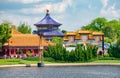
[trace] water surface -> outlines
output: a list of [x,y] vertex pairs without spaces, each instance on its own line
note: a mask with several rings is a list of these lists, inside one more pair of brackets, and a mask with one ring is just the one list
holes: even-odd
[[16,67],[12,68],[14,67],[8,68],[0,68],[0,78],[120,78],[120,66],[87,66],[89,67],[85,66],[81,66],[83,67],[39,67],[41,68],[35,67]]

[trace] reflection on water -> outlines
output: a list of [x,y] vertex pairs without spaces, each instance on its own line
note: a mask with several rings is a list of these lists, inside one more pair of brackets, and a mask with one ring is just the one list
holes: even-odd
[[23,67],[7,68],[0,68],[0,78],[120,78],[120,67],[118,66],[87,66],[89,67],[85,66],[81,66],[83,67],[41,67],[39,68],[35,67],[25,68],[27,67]]

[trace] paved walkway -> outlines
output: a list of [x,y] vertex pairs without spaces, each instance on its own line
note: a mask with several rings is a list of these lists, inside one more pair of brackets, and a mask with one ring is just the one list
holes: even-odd
[[[52,64],[45,64],[45,67],[56,66],[120,66],[120,63],[56,63]],[[7,67],[37,67],[37,64],[21,64],[17,65],[0,65],[0,68]]]

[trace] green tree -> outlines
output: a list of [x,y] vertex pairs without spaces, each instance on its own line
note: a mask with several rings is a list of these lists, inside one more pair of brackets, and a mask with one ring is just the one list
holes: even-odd
[[26,34],[31,33],[31,29],[30,26],[24,23],[22,24],[20,24],[17,29],[18,29],[18,31],[24,34]]
[[113,33],[112,28],[110,25],[108,25],[103,28],[104,36],[105,36],[111,39],[113,36],[113,35],[112,31]]
[[118,48],[120,49],[120,36],[119,38],[118,36],[117,41],[116,43]]
[[65,30],[60,31],[63,33],[64,33],[68,32]]
[[7,41],[8,41],[8,40],[11,36],[11,28],[9,23],[4,23],[0,24],[0,43],[3,44]]
[[63,41],[61,37],[54,37],[52,38],[52,42],[53,42],[57,44],[62,44],[62,40]]
[[108,24],[111,26],[112,30],[112,32],[110,33],[112,33],[111,37],[115,43],[116,42],[117,42],[118,37],[119,39],[120,33],[120,22],[117,20],[111,20],[111,22],[110,20]]
[[107,24],[107,19],[105,18],[97,18],[95,19],[89,24],[83,27],[83,29],[89,30],[100,31],[101,31],[103,27]]

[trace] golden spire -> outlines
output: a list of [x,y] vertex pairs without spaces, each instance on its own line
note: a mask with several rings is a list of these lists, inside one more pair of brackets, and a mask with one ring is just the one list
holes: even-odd
[[49,12],[49,10],[47,8],[46,11],[47,15]]

